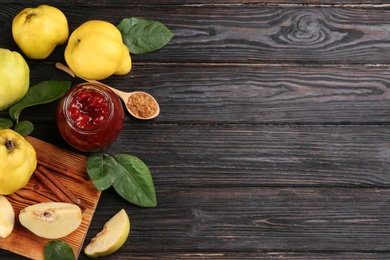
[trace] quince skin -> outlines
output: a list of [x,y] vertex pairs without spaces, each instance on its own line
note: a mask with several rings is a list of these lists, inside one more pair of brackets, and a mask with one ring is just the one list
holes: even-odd
[[24,9],[14,17],[12,24],[12,32],[14,40],[25,55],[31,59],[43,59],[49,56],[57,46],[65,43],[69,36],[69,32],[67,19],[63,12],[55,7],[47,5],[41,5],[35,8],[26,8]]
[[0,111],[4,110],[22,98],[27,93],[30,82],[30,71],[28,66],[24,58],[18,52],[14,52],[7,49],[0,48]]
[[9,129],[0,130],[0,194],[6,195],[11,194],[24,187],[28,182],[36,167],[37,163],[36,152],[32,145],[21,135],[13,130]]
[[129,50],[122,40],[122,36],[119,30],[112,24],[108,22],[99,20],[90,20],[80,25],[70,36],[64,54],[66,62],[76,75],[83,78],[93,80],[100,80],[108,77],[112,75],[126,75],[131,69],[132,63]]

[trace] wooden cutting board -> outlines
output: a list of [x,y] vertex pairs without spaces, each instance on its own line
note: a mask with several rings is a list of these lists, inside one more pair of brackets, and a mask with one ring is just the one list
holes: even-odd
[[[69,243],[73,249],[77,260],[82,248],[82,246],[97,206],[101,193],[96,189],[86,173],[86,163],[87,157],[64,149],[32,137],[25,137],[34,147],[36,151],[38,160],[48,162],[54,166],[53,168],[46,164],[47,169],[82,201],[86,207],[82,215],[82,222],[78,229],[69,235],[60,239]],[[33,175],[26,187],[7,197],[13,206],[15,213],[15,224],[13,232],[6,239],[0,238],[0,248],[4,249],[23,256],[34,259],[44,259],[44,246],[51,240],[38,237],[25,228],[19,223],[18,218],[20,210],[30,205],[41,202],[58,201],[62,201],[50,189],[39,181],[37,177]],[[64,171],[71,173],[71,174],[64,173]]]

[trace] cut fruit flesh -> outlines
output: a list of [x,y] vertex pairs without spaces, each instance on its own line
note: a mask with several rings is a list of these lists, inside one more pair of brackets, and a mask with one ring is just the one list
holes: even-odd
[[15,214],[13,208],[11,204],[5,196],[1,195],[0,196],[0,237],[5,238],[9,235],[10,235],[13,230],[14,226],[15,218]]
[[130,232],[130,221],[126,211],[122,209],[108,221],[105,224],[103,228],[91,241],[84,250],[84,252],[87,256],[92,257],[106,256],[113,253],[119,249],[126,241]]
[[80,208],[76,205],[68,203],[58,202],[43,202],[45,203],[40,203],[29,206],[22,210],[19,215],[19,220],[22,225],[38,236],[49,239],[55,239],[65,237],[77,229],[81,223],[82,219],[82,213]]

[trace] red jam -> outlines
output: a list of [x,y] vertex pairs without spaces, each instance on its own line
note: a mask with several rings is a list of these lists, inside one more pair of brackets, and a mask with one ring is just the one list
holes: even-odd
[[113,91],[103,85],[92,83],[84,83],[76,86],[69,90],[60,101],[57,112],[57,125],[60,132],[65,141],[72,146],[77,149],[84,152],[93,152],[101,150],[113,143],[118,137],[123,126],[124,116],[124,111],[120,100]]

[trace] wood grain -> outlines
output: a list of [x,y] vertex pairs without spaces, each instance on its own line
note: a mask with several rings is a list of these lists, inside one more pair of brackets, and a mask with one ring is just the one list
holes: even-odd
[[[152,121],[143,123],[180,124],[330,124],[385,124],[389,122],[390,102],[390,70],[384,66],[351,65],[347,66],[277,66],[267,65],[255,66],[191,64],[182,65],[174,64],[142,64],[135,67],[130,75],[107,78],[104,82],[123,91],[145,91],[152,94],[159,102],[161,110],[161,115]],[[36,68],[32,77],[33,84],[38,83],[40,78],[64,80],[70,80],[74,86],[82,81],[66,76],[63,72],[56,70],[53,63],[45,63]],[[57,101],[50,104],[29,108],[21,114],[26,118],[45,121],[54,121]],[[140,123],[126,116],[127,124]]]
[[[158,0],[134,0],[130,3],[126,0],[113,0],[109,1],[105,0],[95,0],[97,1],[89,0],[51,0],[52,4],[67,4],[95,6],[111,6],[136,5],[152,6],[165,5],[190,5],[188,4],[198,5],[200,4],[212,6],[224,4],[229,4],[231,5],[238,4],[242,5],[247,4],[257,4],[262,6],[286,4],[293,5],[311,4],[324,5],[353,5],[358,7],[365,6],[387,6],[384,0],[312,0],[299,0],[295,1],[287,0],[269,0],[265,1],[253,0],[211,0],[213,1],[205,0],[167,0],[163,2]],[[20,1],[16,0],[0,0],[0,3],[20,3]],[[37,4],[47,4],[47,1],[41,0],[35,0],[34,3]]]
[[[366,126],[362,128],[354,126],[249,126],[235,125],[213,126],[159,126],[142,126],[125,129],[118,141],[107,152],[112,153],[119,150],[136,156],[143,159],[151,168],[159,187],[178,187],[195,189],[202,187],[256,187],[271,186],[294,187],[373,187],[390,188],[390,177],[388,173],[390,153],[390,129],[386,126]],[[156,146],[160,147],[157,151],[152,148]]]
[[[86,178],[86,157],[66,150],[32,137],[25,137],[34,147],[37,153],[37,158],[46,158],[51,161],[67,165],[70,169],[79,175],[79,178],[74,178],[70,175],[65,176],[54,171],[50,171],[60,181],[76,194],[85,203],[87,207],[82,214],[82,221],[78,229],[69,235],[61,239],[67,242],[72,247],[77,258],[81,251],[84,240],[97,206],[100,197],[100,193],[94,186],[91,181]],[[33,175],[26,187],[12,194],[7,196],[14,208],[16,219],[15,226],[13,232],[5,239],[0,238],[0,248],[8,250],[14,253],[34,259],[44,259],[43,252],[44,246],[51,240],[38,237],[29,231],[20,224],[17,217],[22,209],[30,205],[42,202],[60,201],[51,190],[46,187]],[[79,179],[84,179],[83,183]]]
[[[131,234],[124,246],[108,259],[368,259],[390,259],[389,241],[390,189],[389,165],[390,129],[389,104],[390,14],[388,1],[380,0],[244,0],[167,0],[126,1],[122,0],[57,0],[48,2],[62,9],[69,18],[71,31],[88,19],[102,19],[116,24],[124,17],[139,17],[161,21],[176,34],[169,44],[159,51],[143,55],[132,55],[134,67],[129,75],[108,77],[104,82],[126,91],[143,90],[155,95],[163,112],[153,121],[140,121],[126,115],[124,129],[119,139],[105,151],[110,154],[123,153],[134,155],[146,163],[151,171],[157,192],[158,207],[145,209],[130,205],[112,189],[108,189],[100,199],[84,245],[101,230],[104,223],[121,208],[127,209],[131,220]],[[50,104],[27,108],[20,117],[33,121],[35,128],[33,136],[71,150],[58,133],[55,123],[56,101]],[[60,46],[44,61],[29,60],[32,85],[49,79],[70,80],[74,84],[80,82],[55,69],[54,62],[63,61],[64,46]],[[18,50],[11,36],[11,19],[20,9],[43,1],[20,2],[10,0],[0,6],[0,46]],[[16,255],[1,249],[0,259],[21,259]],[[1,111],[0,117],[8,117],[7,111]],[[81,253],[78,259],[89,259]]]
[[[64,12],[68,19],[71,32],[86,20],[97,19],[106,20],[116,25],[124,18],[142,14],[142,18],[157,20],[165,24],[175,35],[168,45],[157,52],[149,55],[134,55],[135,61],[154,62],[196,62],[237,63],[241,62],[253,64],[262,63],[291,63],[302,62],[315,64],[322,63],[340,64],[351,63],[388,63],[390,56],[389,30],[387,28],[390,19],[390,15],[385,6],[357,7],[312,6],[290,5],[273,6],[255,5],[221,5],[216,7],[212,5],[177,5],[173,7],[168,5],[146,6],[136,4],[123,6],[115,10],[115,16],[111,15],[112,6],[99,6],[92,8],[87,5],[76,5],[56,5]],[[30,4],[4,4],[0,10],[0,22],[3,26],[4,36],[0,37],[0,46],[8,46],[16,50],[17,48],[11,36],[12,17]],[[54,53],[47,59],[53,62],[63,60],[63,53],[65,45],[56,49]]]
[[[131,216],[132,228],[128,242],[121,252],[111,255],[109,259],[224,259],[238,259],[275,257],[313,259],[318,255],[320,259],[346,259],[376,259],[388,256],[389,222],[389,190],[379,188],[279,187],[250,187],[197,187],[196,189],[171,183],[170,187],[157,185],[159,203],[158,207],[145,210],[127,206]],[[126,205],[112,193],[108,192],[102,199],[101,209],[111,202],[111,208],[118,208]],[[98,223],[103,222],[107,217],[98,214],[94,220]],[[181,180],[178,174],[178,183],[191,182],[184,177]],[[81,259],[87,259],[81,255]]]

